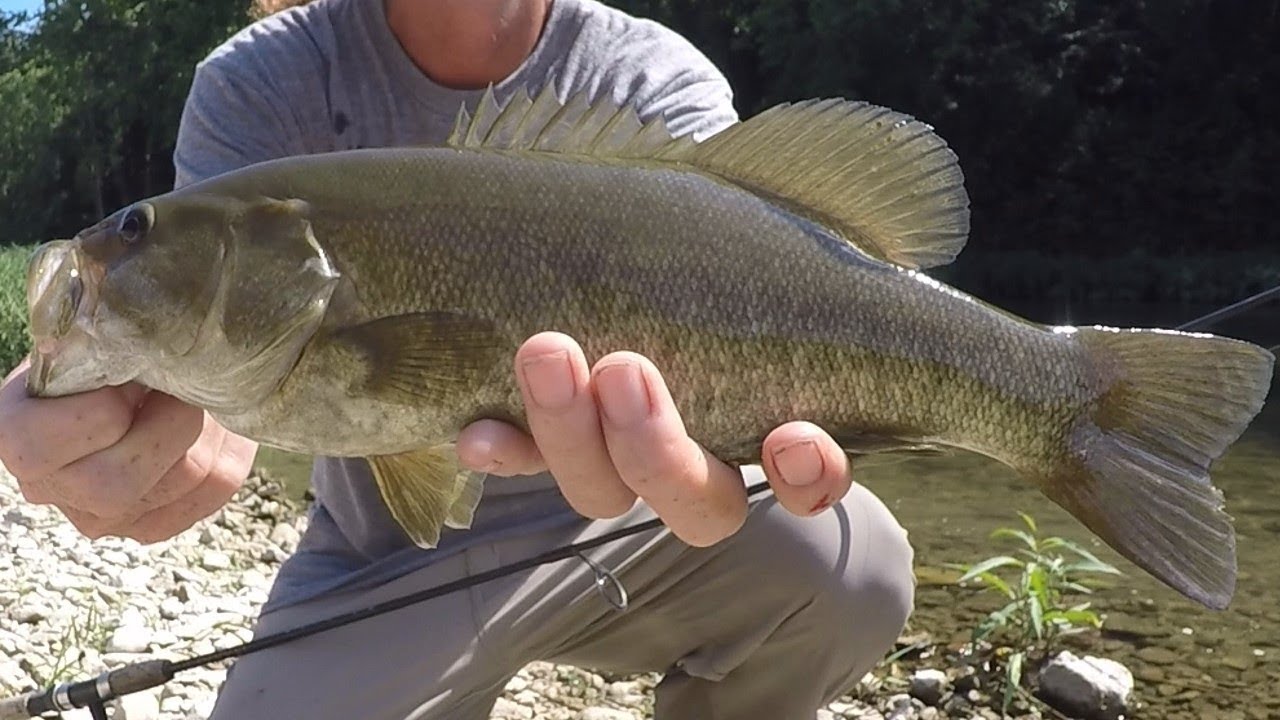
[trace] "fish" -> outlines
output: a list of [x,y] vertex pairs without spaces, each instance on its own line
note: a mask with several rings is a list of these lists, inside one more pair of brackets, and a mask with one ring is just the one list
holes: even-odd
[[734,466],[757,464],[766,433],[789,420],[808,420],[824,428],[854,460],[964,450],[1009,466],[1113,549],[1177,592],[1212,609],[1228,608],[1236,583],[1236,537],[1210,467],[1246,429],[1265,403],[1275,362],[1270,351],[1239,339],[1164,329],[1045,325],[1024,319],[937,280],[927,272],[955,260],[970,235],[970,203],[958,156],[929,124],[885,106],[837,97],[781,103],[701,139],[675,134],[661,116],[644,119],[628,103],[576,94],[562,101],[550,87],[498,101],[491,87],[474,108],[462,105],[447,141],[431,145],[334,151],[266,160],[128,204],[68,239],[46,242],[30,258],[27,289],[33,352],[26,390],[34,397],[61,396],[134,381],[205,409],[229,430],[288,452],[366,459],[383,501],[408,538],[424,549],[437,546],[443,531],[469,528],[483,493],[484,476],[462,468],[454,446],[461,427],[485,417],[528,428],[512,361],[521,342],[542,330],[562,331],[580,342],[589,360],[620,349],[639,352],[660,367],[692,439]]

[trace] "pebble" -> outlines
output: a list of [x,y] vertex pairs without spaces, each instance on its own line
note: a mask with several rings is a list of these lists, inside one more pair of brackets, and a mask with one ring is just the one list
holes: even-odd
[[113,702],[115,710],[113,720],[159,720],[161,712],[161,706],[157,692],[153,691],[133,693],[120,698]]
[[1145,662],[1157,665],[1172,665],[1177,663],[1184,659],[1184,655],[1177,652],[1161,646],[1147,646],[1137,651],[1136,655]]
[[517,703],[504,697],[499,697],[497,700],[491,713],[492,720],[531,720],[534,716],[534,712],[533,708]]
[[124,625],[113,631],[105,647],[106,653],[132,653],[137,654],[147,652],[152,640],[152,633],[147,628],[135,625]]
[[200,563],[203,568],[207,570],[214,571],[226,570],[231,568],[231,561],[228,555],[219,551],[209,551],[202,554]]

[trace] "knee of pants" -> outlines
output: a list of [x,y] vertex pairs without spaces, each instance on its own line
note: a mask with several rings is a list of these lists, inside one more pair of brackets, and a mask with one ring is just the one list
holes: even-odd
[[[793,582],[806,582],[814,599],[803,612],[809,616],[802,621],[811,627],[814,638],[827,645],[838,664],[865,671],[893,647],[913,609],[916,584],[913,567],[913,553],[906,531],[877,497],[864,487],[855,484],[844,500],[825,517],[797,519],[800,523],[817,521],[828,524],[823,551],[810,556],[818,562],[794,562],[789,573]],[[840,537],[848,537],[848,543],[839,542]]]
[[860,565],[850,567],[842,579],[841,586],[833,589],[843,600],[837,604],[844,609],[844,619],[851,625],[850,630],[864,642],[888,650],[902,632],[914,607],[916,584],[913,564],[914,554],[905,528],[900,524],[881,500],[864,487],[855,484],[844,504],[857,503],[865,523],[864,546],[866,552]]

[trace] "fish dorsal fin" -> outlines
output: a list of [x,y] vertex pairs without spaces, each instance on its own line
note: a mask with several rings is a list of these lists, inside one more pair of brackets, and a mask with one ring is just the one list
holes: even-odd
[[556,97],[553,86],[548,85],[533,99],[524,88],[518,89],[503,107],[498,105],[491,86],[482,97],[473,116],[462,105],[447,145],[457,148],[534,151],[602,158],[654,160],[682,155],[695,144],[691,138],[674,138],[660,116],[643,123],[631,107],[619,105],[607,98],[591,103],[583,92],[576,93],[563,103]]
[[699,143],[686,136],[674,138],[661,117],[642,123],[633,109],[605,98],[590,103],[581,92],[560,103],[550,84],[534,98],[521,89],[501,108],[489,88],[472,116],[463,106],[448,145],[458,148],[525,151],[654,162],[714,176],[784,206],[788,210],[823,225],[865,254],[909,268],[926,268],[950,263],[962,249],[969,233],[969,200],[956,156],[930,126],[901,113],[867,103],[833,99],[779,105],[724,130]]
[[792,211],[824,225],[867,254],[909,268],[926,268],[950,263],[962,249],[969,233],[969,201],[958,159],[931,127],[902,113],[862,102],[832,99],[777,106],[707,139],[690,152],[687,161],[700,169],[718,174],[761,195],[775,197]]

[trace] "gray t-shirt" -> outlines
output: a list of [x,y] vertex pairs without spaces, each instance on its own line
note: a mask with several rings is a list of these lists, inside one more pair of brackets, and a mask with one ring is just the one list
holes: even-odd
[[[275,15],[244,28],[199,64],[181,121],[174,161],[179,186],[253,163],[280,157],[357,148],[439,144],[447,137],[461,103],[474,109],[483,92],[449,89],[432,82],[409,59],[388,27],[381,0],[318,0]],[[311,477],[317,501],[299,551],[283,566],[267,607],[276,608],[337,588],[377,584],[474,545],[585,520],[569,507],[550,476],[487,479],[485,496],[470,531],[445,531],[439,548],[425,551],[414,546],[389,516],[363,460],[318,458]],[[662,115],[673,132],[701,139],[736,121],[729,84],[709,60],[682,37],[658,24],[627,15],[593,0],[554,0],[545,30],[529,59],[493,89],[501,103],[522,85],[533,95],[551,82],[562,100],[579,91],[633,105],[643,120]]]

